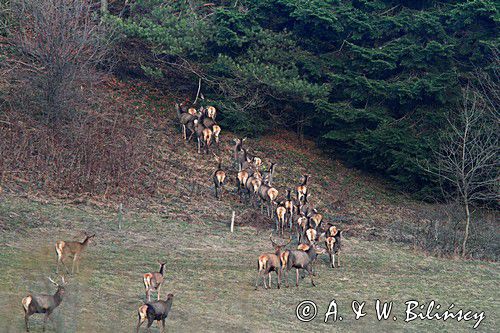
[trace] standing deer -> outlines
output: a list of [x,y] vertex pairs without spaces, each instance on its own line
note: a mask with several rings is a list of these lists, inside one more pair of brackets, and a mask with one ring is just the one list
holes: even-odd
[[[196,111],[194,108],[190,108],[187,112],[182,112],[182,109],[180,105],[176,103],[175,107],[179,121],[181,125],[182,133],[184,141],[185,140],[187,140],[187,129],[191,132],[190,139],[193,134],[194,132],[194,121],[196,118]],[[194,114],[191,113],[190,110],[194,110]]]
[[[268,215],[272,218],[274,217],[274,207],[275,201],[279,194],[278,190],[271,186],[267,184],[262,183],[259,188],[258,190],[258,194],[263,204],[267,207],[267,211]],[[263,207],[261,204],[261,212],[263,211]]]
[[160,299],[160,295],[161,287],[164,281],[164,276],[165,262],[158,261],[160,268],[158,272],[152,272],[143,274],[143,281],[145,288],[146,297],[149,303],[151,299],[151,292],[157,291],[158,295],[158,300]]
[[138,333],[140,327],[147,319],[148,321],[147,327],[148,333],[150,330],[150,328],[154,321],[162,322],[162,327],[161,332],[165,332],[165,322],[171,309],[174,295],[170,293],[165,301],[161,300],[149,302],[139,307],[138,314],[138,323],[136,329],[136,333]]
[[348,230],[341,230],[343,231],[338,230],[336,226],[332,225],[329,222],[328,228],[325,234],[326,239],[325,243],[330,259],[331,268],[335,268],[335,255],[337,255],[337,266],[340,267],[340,255],[342,240],[341,240],[343,232]]
[[206,110],[207,117],[208,117],[214,120],[215,122],[216,115],[216,111],[215,107],[211,106],[208,106]]
[[302,185],[297,186],[296,193],[297,191],[297,198],[299,202],[303,201],[305,205],[306,202],[307,204],[308,190],[307,185],[308,179],[310,176],[306,174],[303,175],[303,180],[301,184]]
[[[253,206],[258,205],[258,192],[260,187],[262,183],[261,178],[261,174],[257,171],[247,178],[247,180],[245,186],[248,193],[249,199],[252,205]],[[253,198],[254,200],[251,199]]]
[[269,237],[275,251],[274,253],[264,253],[259,256],[258,261],[258,273],[256,281],[255,290],[259,289],[258,288],[259,278],[262,277],[264,288],[268,289],[265,276],[268,275],[269,284],[269,288],[271,288],[271,272],[275,271],[277,275],[277,288],[279,289],[281,285],[281,274],[282,270],[281,263],[281,259],[282,249],[286,247],[291,241],[290,237],[286,243],[278,244],[274,241],[271,233]]
[[77,269],[77,273],[79,273],[79,264],[81,255],[91,241],[91,239],[95,237],[95,234],[88,236],[87,234],[85,239],[81,242],[75,241],[68,241],[70,242],[60,240],[56,242],[55,247],[56,252],[57,256],[57,273],[59,273],[59,264],[62,263],[68,273],[70,273],[64,261],[66,260],[68,256],[73,256],[72,270],[71,273],[74,274],[75,263]]
[[325,250],[316,246],[316,244],[312,244],[306,251],[294,250],[289,251],[288,255],[286,259],[286,269],[285,273],[286,287],[288,287],[288,273],[292,268],[296,268],[296,285],[298,288],[299,278],[299,268],[307,271],[310,277],[312,286],[316,286],[313,280],[313,264],[318,254],[325,253]]
[[270,185],[268,186],[272,186],[272,182],[274,174],[276,163],[271,162],[269,168],[269,170],[265,172],[263,172],[263,182],[264,182]]
[[194,127],[197,138],[197,141],[198,153],[201,154],[201,146],[203,145],[205,148],[205,153],[208,154],[209,152],[209,146],[211,146],[213,133],[211,129],[206,127],[201,123],[199,119],[195,119],[194,122]]
[[292,231],[293,212],[294,210],[294,202],[292,198],[291,197],[291,191],[292,190],[288,189],[286,191],[286,200],[284,204],[286,211],[286,220],[288,221],[290,232]]
[[226,177],[226,173],[222,169],[222,162],[221,158],[220,158],[215,155],[214,155],[218,161],[218,167],[216,171],[214,172],[213,176],[213,180],[215,188],[215,195],[219,200],[219,194],[221,199],[222,198],[223,192],[223,188]]
[[279,233],[281,228],[281,235],[283,235],[284,231],[285,220],[286,214],[286,210],[285,206],[280,204],[276,209],[276,219],[277,217],[276,226],[276,232]]
[[25,321],[26,331],[29,332],[29,317],[36,313],[45,313],[43,324],[43,332],[45,330],[47,319],[51,319],[52,321],[51,315],[55,308],[57,308],[60,304],[62,302],[65,291],[64,287],[65,285],[64,277],[61,276],[62,284],[58,284],[49,277],[48,279],[57,287],[57,289],[54,295],[40,294],[30,294],[22,299],[22,303],[25,314]]

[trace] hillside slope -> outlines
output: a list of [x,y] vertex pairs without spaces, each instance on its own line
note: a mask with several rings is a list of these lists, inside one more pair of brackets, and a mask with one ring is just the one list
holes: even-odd
[[[414,321],[404,325],[404,301],[415,299],[424,302],[435,300],[445,307],[452,303],[461,308],[486,312],[486,319],[480,324],[480,331],[494,331],[499,322],[495,315],[499,312],[497,283],[500,271],[499,264],[434,258],[400,245],[391,244],[381,240],[390,234],[391,224],[397,221],[418,222],[420,211],[439,207],[413,202],[403,195],[393,193],[380,181],[322,156],[311,141],[301,146],[292,133],[280,132],[247,142],[247,146],[266,162],[277,162],[275,183],[280,192],[297,184],[302,173],[311,173],[311,200],[325,216],[325,220],[349,228],[342,258],[343,267],[333,270],[327,267],[327,256],[320,257],[318,266],[317,287],[313,288],[305,277],[299,288],[254,291],[257,258],[260,253],[272,250],[268,237],[273,225],[270,221],[245,204],[233,193],[236,171],[231,162],[231,142],[234,135],[223,130],[219,154],[229,175],[226,197],[221,201],[214,199],[211,176],[216,167],[214,156],[197,154],[193,143],[184,143],[177,128],[170,96],[148,95],[140,87],[135,90],[121,84],[108,90],[107,107],[126,112],[149,113],[148,143],[153,153],[145,168],[147,177],[139,179],[135,185],[148,190],[130,194],[98,193],[62,194],[55,192],[41,192],[28,181],[5,178],[0,196],[0,264],[4,278],[0,282],[0,330],[7,332],[23,331],[23,321],[20,301],[26,292],[53,292],[46,276],[55,276],[54,242],[59,239],[81,239],[84,231],[97,232],[96,244],[88,248],[81,265],[82,273],[69,277],[67,298],[56,312],[54,326],[60,332],[130,332],[135,325],[137,308],[144,298],[141,273],[157,269],[156,260],[167,260],[167,282],[163,291],[175,293],[174,306],[168,326],[172,332],[210,331],[265,332],[318,330],[323,331],[469,331],[474,322],[458,322]],[[301,323],[295,317],[295,308],[299,302],[308,298],[319,305],[319,316],[310,323]],[[372,302],[376,299],[393,302],[398,320],[379,323],[375,317]],[[329,303],[335,297],[346,320],[326,324],[321,321]],[[355,322],[349,307],[352,300],[367,301],[368,316]],[[123,228],[119,228],[116,208],[119,203],[124,203]],[[236,232],[231,234],[228,227],[232,210],[237,214]],[[32,318],[32,332],[41,332],[41,317]]]
[[[457,308],[484,311],[486,317],[479,327],[480,332],[494,332],[498,326],[499,292],[497,287],[500,268],[496,263],[440,259],[423,255],[400,246],[354,238],[346,238],[341,268],[333,270],[327,266],[327,257],[320,257],[318,265],[317,287],[311,287],[307,278],[303,279],[299,287],[255,291],[256,259],[260,252],[273,250],[267,239],[268,233],[251,227],[238,227],[232,235],[228,230],[227,221],[216,216],[197,216],[192,219],[173,208],[174,217],[159,213],[128,212],[124,217],[122,230],[118,230],[117,215],[114,211],[83,206],[72,206],[35,202],[27,199],[2,196],[0,203],[1,241],[0,264],[3,276],[0,285],[0,332],[20,332],[24,329],[20,300],[28,291],[41,292],[54,290],[45,277],[55,275],[55,257],[53,245],[57,239],[82,238],[82,230],[93,230],[98,236],[95,245],[90,246],[82,261],[80,275],[67,276],[68,284],[66,299],[55,313],[54,324],[58,332],[131,332],[136,322],[136,310],[144,297],[141,274],[156,268],[155,260],[167,260],[167,282],[162,291],[175,293],[174,307],[167,323],[170,332],[210,332],[233,331],[237,332],[322,331],[378,332],[397,331],[413,332],[432,331],[469,332],[474,322],[415,321],[404,324],[404,302],[408,300],[436,301],[444,308],[453,302]],[[308,324],[295,319],[295,307],[303,300],[313,300],[318,306],[318,317]],[[375,317],[373,303],[375,299],[394,302],[393,314],[399,319],[378,322]],[[325,324],[322,319],[332,298],[338,302],[343,321]],[[355,322],[349,306],[353,300],[366,301],[367,316]],[[32,332],[41,332],[41,317],[33,316]]]

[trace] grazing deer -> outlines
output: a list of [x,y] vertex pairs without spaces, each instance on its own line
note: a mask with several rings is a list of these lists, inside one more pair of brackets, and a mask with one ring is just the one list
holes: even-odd
[[22,303],[25,314],[25,321],[26,331],[29,332],[29,317],[36,313],[45,313],[43,324],[43,332],[45,329],[47,318],[52,320],[51,315],[55,308],[57,308],[60,304],[62,302],[65,291],[64,287],[65,285],[64,277],[61,277],[62,283],[58,284],[49,277],[48,279],[57,287],[57,289],[54,295],[40,294],[30,294],[22,299]]
[[290,231],[291,233],[292,229],[293,214],[294,208],[294,202],[292,198],[291,197],[291,191],[292,190],[288,189],[286,191],[286,200],[284,203],[284,204],[286,211],[286,221],[288,222]]
[[161,332],[165,332],[165,322],[171,309],[174,295],[170,293],[165,301],[161,300],[149,302],[139,307],[138,314],[138,323],[136,329],[136,333],[138,333],[140,327],[147,319],[148,321],[147,327],[148,333],[150,330],[150,328],[154,321],[162,322],[162,327]]
[[70,273],[65,263],[68,256],[73,256],[72,270],[71,273],[74,274],[75,265],[76,263],[77,273],[79,273],[80,259],[82,253],[86,248],[91,241],[95,236],[95,234],[85,237],[84,241],[80,242],[76,241],[64,241],[60,240],[56,242],[55,246],[55,250],[57,255],[57,273],[59,273],[59,266],[61,262],[65,268],[67,273]]
[[283,206],[285,205],[279,205],[276,209],[276,215],[277,219],[276,224],[276,231],[278,234],[281,228],[281,235],[285,234],[284,233],[285,218],[286,214],[286,208]]
[[[187,140],[187,130],[189,130],[191,134],[190,135],[190,139],[194,132],[194,121],[196,118],[196,111],[194,108],[190,108],[187,112],[182,112],[182,109],[180,105],[176,103],[175,106],[178,118],[181,125],[182,134],[184,140]],[[189,110],[194,110],[195,113],[193,114],[190,113]]]
[[285,273],[286,287],[289,287],[288,282],[288,273],[292,268],[296,268],[296,285],[298,288],[299,278],[299,268],[307,271],[310,277],[312,286],[316,286],[313,280],[313,263],[316,259],[317,255],[325,253],[325,250],[321,248],[316,246],[316,244],[312,244],[306,251],[294,250],[289,251],[289,253],[286,259],[286,269]]
[[[273,206],[275,203],[276,198],[277,198],[279,193],[278,190],[273,187],[269,185],[265,184],[262,183],[259,188],[258,190],[258,194],[263,203],[267,208],[267,213],[272,219],[274,216],[274,210]],[[263,212],[263,207],[261,204],[261,212]]]
[[161,287],[164,281],[164,271],[166,263],[158,261],[160,267],[158,272],[152,272],[143,274],[143,281],[145,288],[146,297],[149,303],[151,299],[151,292],[157,291],[158,295],[158,300],[160,299],[160,295]]
[[220,158],[215,155],[214,155],[218,161],[218,167],[216,171],[214,172],[213,176],[213,180],[215,188],[215,195],[219,200],[219,194],[221,199],[222,198],[223,192],[223,188],[226,177],[226,173],[222,169],[222,162],[221,158]]
[[306,174],[303,175],[303,180],[301,184],[302,185],[297,186],[296,193],[297,191],[297,198],[299,202],[304,201],[302,202],[307,203],[308,195],[308,190],[307,185],[308,179],[310,176]]
[[268,275],[269,284],[269,288],[271,288],[271,272],[275,271],[277,275],[277,288],[279,289],[281,285],[281,274],[282,270],[280,257],[281,259],[282,249],[285,248],[291,241],[290,237],[286,243],[278,244],[274,241],[271,233],[269,237],[276,253],[264,253],[259,256],[258,261],[258,273],[256,281],[255,290],[259,289],[258,288],[259,278],[262,277],[264,288],[268,289],[265,276]]
[[203,145],[205,148],[205,153],[208,154],[209,152],[209,146],[210,146],[212,142],[212,138],[213,134],[211,129],[210,128],[206,128],[202,123],[200,123],[199,119],[195,119],[194,122],[194,126],[195,132],[197,136],[197,141],[198,153],[201,154],[201,146]]

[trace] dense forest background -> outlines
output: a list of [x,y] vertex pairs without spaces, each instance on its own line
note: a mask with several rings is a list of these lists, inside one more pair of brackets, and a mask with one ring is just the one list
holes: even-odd
[[274,128],[286,128],[314,138],[328,154],[342,159],[355,166],[389,178],[402,188],[426,198],[436,195],[439,187],[436,177],[420,168],[418,161],[427,159],[440,133],[446,125],[445,115],[456,110],[461,98],[461,89],[478,69],[488,71],[492,69],[494,52],[498,45],[499,2],[484,0],[463,1],[323,0],[281,0],[185,1],[138,0],[125,7],[110,5],[111,18],[120,28],[124,49],[120,54],[117,70],[127,75],[140,76],[153,80],[169,89],[184,91],[193,100],[197,90],[198,78],[202,78],[202,91],[207,100],[220,108],[222,125],[238,133],[256,136]]
[[[16,68],[6,67],[3,84],[24,81],[24,85],[0,89],[0,98],[10,95],[16,98],[19,91],[31,91],[45,101],[41,108],[70,110],[82,107],[65,103],[80,91],[89,96],[95,86],[89,85],[90,74],[110,70],[120,78],[147,81],[160,89],[194,101],[199,89],[205,99],[197,103],[214,104],[220,111],[221,126],[240,135],[257,136],[276,129],[294,130],[301,137],[313,138],[330,157],[344,160],[347,164],[390,179],[398,188],[429,201],[442,197],[442,179],[422,166],[421,160],[436,162],[432,152],[439,149],[440,137],[450,129],[448,119],[457,118],[465,87],[487,75],[498,83],[498,43],[499,3],[492,0],[447,1],[343,0],[289,0],[173,1],[151,0],[122,1],[118,0],[84,1],[77,16],[70,10],[57,10],[56,6],[73,1],[49,1],[55,8],[39,9],[35,0],[2,0],[0,33],[8,41],[3,50],[24,56],[23,61],[3,61],[0,65],[14,63]],[[83,30],[75,23],[63,39],[58,33],[66,28],[46,21],[71,23],[79,15],[85,18]],[[54,41],[51,51],[44,48],[43,39],[36,39],[36,28],[42,36],[46,30],[52,32],[43,38]],[[22,110],[37,108],[23,102],[18,104]],[[42,97],[56,92],[64,103],[52,97]],[[38,83],[33,73],[45,75]],[[30,19],[39,17],[36,27]],[[75,90],[66,82],[75,83]],[[24,66],[24,72],[15,70]]]

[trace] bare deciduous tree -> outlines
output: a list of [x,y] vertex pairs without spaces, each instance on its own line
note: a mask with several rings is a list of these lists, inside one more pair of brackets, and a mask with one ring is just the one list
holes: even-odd
[[471,207],[474,203],[483,202],[496,202],[499,198],[499,137],[499,121],[498,106],[500,102],[498,95],[498,76],[493,77],[483,72],[478,72],[473,83],[468,84],[463,90],[462,104],[447,117],[448,126],[446,131],[441,135],[439,147],[433,151],[433,163],[428,163],[426,170],[436,175],[443,181],[446,193],[456,198],[463,205],[465,216],[465,229],[462,244],[462,256],[467,255],[466,247],[469,234],[471,218]]
[[[105,61],[109,48],[109,41],[105,26],[94,13],[92,7],[92,2],[88,0],[12,0],[12,13],[17,25],[11,33],[13,41],[22,56],[23,65],[13,78],[18,87],[22,87],[35,105],[24,105],[24,109],[35,109],[44,115],[47,122],[58,120],[71,114],[71,111],[78,108],[78,102],[85,97],[89,97],[89,91],[84,91],[89,85],[96,82],[100,77],[96,69]],[[21,61],[16,58],[17,64]]]

